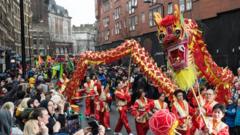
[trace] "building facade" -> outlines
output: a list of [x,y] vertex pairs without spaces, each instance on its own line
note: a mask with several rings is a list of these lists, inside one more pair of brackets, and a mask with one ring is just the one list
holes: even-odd
[[180,9],[186,18],[191,18],[197,20],[201,30],[203,31],[205,41],[208,45],[209,50],[213,57],[220,66],[229,66],[234,72],[240,64],[240,38],[236,36],[240,34],[240,29],[238,26],[237,21],[240,17],[240,0],[224,0],[220,1],[206,0],[95,0],[95,8],[97,23],[97,49],[105,49],[112,48],[117,46],[126,39],[133,38],[140,42],[140,44],[146,48],[157,62],[160,65],[164,64],[165,59],[164,52],[161,46],[158,42],[156,34],[157,30],[154,20],[153,13],[156,12],[160,12],[163,17],[173,13],[173,8],[174,4],[179,4]]
[[63,7],[56,4],[55,0],[47,0],[49,1],[41,0],[32,0],[33,22],[33,51],[34,57],[38,56],[39,55],[44,56],[49,55],[53,56],[62,55],[66,53],[71,54],[73,50],[72,48],[71,33],[71,18],[68,14],[68,11]]
[[[11,59],[16,59],[14,60],[20,61],[21,57],[21,42],[20,15],[20,5],[19,0],[1,0],[0,3],[0,55],[0,72],[4,71],[6,69],[10,69],[11,67],[11,62],[10,64]],[[25,45],[27,49],[32,41],[32,37],[31,34],[29,30],[31,27],[32,12],[31,11],[31,1],[29,0],[24,0],[24,19],[25,39]],[[29,53],[27,51],[25,56],[29,57]]]
[[39,55],[44,56],[48,55],[53,53],[50,46],[50,38],[48,20],[48,4],[46,1],[40,0],[32,0],[32,7],[33,15],[32,20],[33,24],[32,29],[33,42],[32,47],[32,56],[36,59]]
[[32,48],[33,54],[31,55],[35,58],[39,57],[38,56],[38,55],[45,56],[50,55],[53,51],[52,49],[51,51],[50,44],[50,39],[49,30],[47,26],[43,24],[39,23],[37,24],[33,24],[32,34],[33,36],[33,50]]
[[82,24],[79,26],[74,26],[73,24],[72,31],[72,35],[74,55],[77,55],[82,52],[89,51],[93,51],[95,50],[96,42],[96,28],[94,24]]
[[71,18],[68,13],[67,9],[63,8],[65,7],[60,6],[55,3],[55,0],[50,0],[51,2],[49,3],[48,10],[48,21],[50,36],[51,45],[55,51],[56,56],[57,55],[72,54],[73,52],[73,44],[71,40]]

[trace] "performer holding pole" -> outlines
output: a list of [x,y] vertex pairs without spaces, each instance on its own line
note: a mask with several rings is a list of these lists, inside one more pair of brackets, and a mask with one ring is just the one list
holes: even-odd
[[96,87],[94,82],[92,79],[91,81],[89,75],[86,79],[86,83],[84,83],[84,87],[86,95],[85,104],[85,114],[86,118],[89,118],[90,116],[94,116],[94,98],[91,97],[94,97],[96,95],[97,87]]
[[159,98],[155,100],[152,102],[153,106],[154,106],[152,110],[153,110],[154,113],[159,110],[162,109],[168,109],[168,104],[164,101],[165,99],[165,93],[160,93]]
[[112,99],[112,98],[109,92],[109,86],[108,83],[104,89],[104,86],[102,86],[101,92],[99,94],[99,103],[96,108],[97,111],[99,111],[99,119],[100,123],[102,123],[105,127],[107,130],[111,130],[110,125],[110,109],[108,105],[108,101],[109,103]]
[[213,89],[208,89],[206,92],[206,101],[204,105],[203,104],[203,109],[201,110],[205,116],[210,117],[212,116],[213,108],[213,106],[217,104],[217,102],[215,100],[215,93]]
[[153,108],[152,104],[151,104],[150,100],[148,100],[145,96],[145,91],[144,93],[143,89],[139,89],[138,94],[138,95],[137,99],[132,107],[132,114],[135,118],[136,127],[137,133],[139,135],[146,135],[149,129],[149,123],[148,121],[150,117],[151,112],[151,108]]
[[182,134],[186,135],[190,135],[190,130],[191,118],[190,114],[192,115],[194,112],[193,108],[191,108],[191,107],[188,103],[184,98],[184,91],[180,90],[176,90],[174,93],[175,97],[177,98],[176,101],[174,101],[172,108],[172,113],[174,113],[177,118],[179,122],[179,126],[177,127],[177,131],[181,133]]
[[130,94],[128,93],[129,85],[124,84],[122,80],[121,80],[119,84],[118,83],[118,88],[116,90],[115,94],[117,109],[119,112],[119,117],[115,130],[115,134],[118,135],[119,135],[123,125],[124,125],[126,129],[128,134],[130,135],[134,135],[131,133],[131,129],[128,122],[127,115],[128,106],[128,102],[130,102],[131,98]]
[[216,106],[215,104],[212,110],[212,117],[207,117],[206,119],[206,123],[205,125],[201,125],[198,130],[195,131],[194,135],[229,135],[229,128],[223,121],[222,123],[222,118],[223,118],[225,113],[225,109],[224,105],[220,104],[216,104]]

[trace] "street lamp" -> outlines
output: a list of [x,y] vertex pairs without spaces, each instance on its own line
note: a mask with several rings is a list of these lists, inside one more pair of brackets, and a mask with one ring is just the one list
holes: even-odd
[[24,24],[24,1],[22,0],[20,0],[20,14],[21,30],[21,45],[22,61],[22,77],[25,78],[26,70],[26,66],[25,51],[25,39]]
[[32,59],[31,61],[32,57],[32,51],[31,44],[30,31],[30,22],[28,22],[28,39],[29,49],[29,53],[30,65],[30,69],[32,65],[32,61],[31,63]]

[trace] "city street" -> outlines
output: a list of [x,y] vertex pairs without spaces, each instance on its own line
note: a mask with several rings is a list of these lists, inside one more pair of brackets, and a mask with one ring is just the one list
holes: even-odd
[[[66,135],[76,133],[80,135],[92,134],[96,135],[114,135],[115,129],[120,130],[119,125],[123,125],[119,135],[127,135],[131,131],[130,135],[145,135],[194,134],[240,135],[240,4],[240,0],[224,0],[218,1],[208,0],[78,0],[0,0],[0,114],[0,135],[33,135],[37,134],[46,135]],[[87,117],[95,117],[105,126],[105,133],[96,123],[93,118],[85,118],[85,108]],[[113,100],[110,109],[110,118],[108,103]],[[128,102],[135,104],[127,108]],[[129,126],[125,123],[127,118]],[[92,114],[96,110],[96,114]]]
[[[110,113],[110,119],[111,131],[107,131],[107,133],[106,131],[107,135],[112,135],[114,134],[114,130],[119,117],[119,113],[116,111],[116,107],[114,103],[113,103],[111,107],[112,107],[112,111]],[[129,113],[128,114],[129,125],[131,126],[132,133],[135,135],[137,135],[135,125],[134,117]],[[85,114],[84,113],[85,109],[85,104],[83,100],[81,103],[81,113]],[[122,131],[121,133],[124,135],[127,135],[126,129],[123,126]],[[82,127],[86,127],[87,125],[87,121],[85,120],[83,121],[82,122]],[[152,133],[150,131],[150,129],[147,135],[152,135]]]

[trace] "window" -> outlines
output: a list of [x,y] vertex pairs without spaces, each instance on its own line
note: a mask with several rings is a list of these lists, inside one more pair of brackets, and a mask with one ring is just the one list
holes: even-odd
[[103,12],[106,12],[110,10],[110,5],[109,1],[105,1],[104,3],[103,1]]
[[154,21],[154,14],[153,16],[154,12],[159,12],[163,17],[163,10],[162,6],[159,6],[159,7],[151,9],[150,11],[149,9],[149,26],[151,27],[156,25]]
[[115,32],[116,36],[118,34],[120,34],[121,26],[120,22],[116,22],[118,23],[115,23]]
[[141,22],[144,23],[145,23],[145,15],[144,11],[141,15]]
[[191,10],[192,8],[192,0],[186,0],[186,10]]
[[37,45],[35,44],[37,44],[37,40],[35,39],[33,39],[33,44]]
[[120,7],[116,7],[118,8],[115,8],[113,16],[114,20],[116,20],[120,18]]
[[133,14],[135,11],[136,6],[137,8],[137,0],[129,0],[128,5],[128,10],[129,14]]
[[59,48],[56,48],[56,54],[59,54],[60,52]]
[[109,30],[106,30],[104,36],[104,40],[106,40],[104,41],[109,40],[110,32]]
[[105,28],[109,26],[109,17],[107,17],[103,19],[103,25]]
[[132,31],[136,30],[136,25],[138,24],[138,20],[137,16],[133,16],[131,17],[130,18],[129,23],[130,27],[130,31]]
[[170,14],[174,13],[173,12],[173,3],[168,3],[168,9],[167,13]]
[[62,48],[60,48],[60,54],[64,54],[64,49]]
[[185,0],[179,0],[180,7],[180,11],[183,12],[185,11]]
[[136,14],[135,19],[135,23],[137,26],[138,22],[138,18]]
[[43,40],[41,38],[39,41],[39,44],[42,44],[43,42]]

